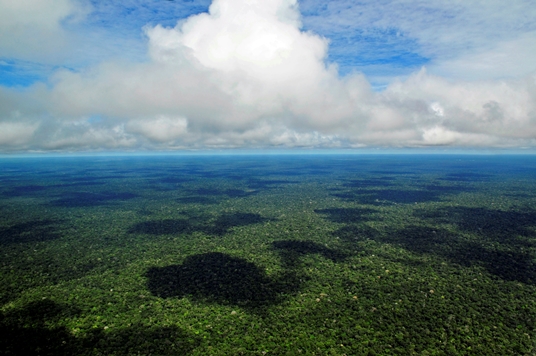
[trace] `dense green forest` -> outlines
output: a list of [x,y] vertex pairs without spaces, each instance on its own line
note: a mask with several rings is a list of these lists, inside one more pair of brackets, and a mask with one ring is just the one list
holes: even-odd
[[536,158],[517,156],[324,156],[200,156],[16,159],[0,159],[0,353],[8,355],[504,355],[533,355],[536,351]]

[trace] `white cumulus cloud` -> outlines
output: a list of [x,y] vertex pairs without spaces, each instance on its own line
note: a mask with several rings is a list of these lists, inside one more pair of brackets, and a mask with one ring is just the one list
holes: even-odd
[[69,33],[62,27],[62,22],[75,21],[83,16],[88,10],[88,6],[74,0],[0,0],[0,55],[4,57],[14,57],[34,60],[46,57],[54,57],[56,52],[69,42]]
[[[0,110],[0,129],[3,122],[18,139],[0,141],[0,148],[56,150],[217,148],[256,147],[362,147],[379,146],[400,147],[417,146],[532,147],[536,145],[536,76],[529,74],[512,79],[472,81],[448,80],[422,69],[406,79],[394,82],[381,92],[374,92],[365,76],[359,73],[340,78],[336,66],[326,64],[329,40],[302,29],[297,0],[214,0],[208,12],[192,16],[173,27],[151,26],[145,28],[149,61],[141,63],[107,61],[78,72],[62,70],[56,73],[48,86],[38,84],[24,91],[0,90],[0,102],[10,103]],[[20,134],[25,126],[28,134]]]

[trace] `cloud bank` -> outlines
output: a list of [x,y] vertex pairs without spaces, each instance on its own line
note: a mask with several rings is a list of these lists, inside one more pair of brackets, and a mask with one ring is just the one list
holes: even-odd
[[[166,150],[220,148],[315,147],[336,148],[445,146],[466,147],[536,147],[536,73],[523,73],[509,80],[452,81],[429,73],[423,68],[402,81],[394,81],[382,92],[373,91],[366,77],[360,72],[341,77],[335,64],[326,64],[329,40],[314,33],[303,30],[297,0],[214,0],[208,12],[191,16],[174,27],[145,26],[148,58],[146,62],[106,61],[79,71],[58,70],[47,84],[37,84],[22,91],[0,87],[0,151],[129,150],[149,149]],[[54,36],[62,19],[76,11],[66,5],[65,10],[48,14],[48,20],[38,20],[49,26]],[[486,55],[474,54],[474,68],[485,64]],[[453,70],[458,65],[454,59],[443,66]],[[12,45],[0,38],[0,46],[7,48]]]
[[69,34],[62,25],[80,20],[89,11],[89,7],[72,0],[0,0],[0,41],[1,57],[15,57],[25,59],[51,59],[56,57],[56,53],[66,46],[69,39]]

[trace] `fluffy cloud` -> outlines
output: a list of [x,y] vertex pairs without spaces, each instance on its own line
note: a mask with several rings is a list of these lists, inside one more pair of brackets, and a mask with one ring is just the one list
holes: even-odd
[[173,118],[163,116],[155,119],[135,120],[130,121],[127,125],[127,131],[136,134],[140,134],[146,137],[150,140],[161,143],[171,142],[183,136],[187,133],[187,127],[188,123],[186,119],[181,117]]
[[536,145],[536,75],[505,81],[449,81],[421,70],[403,81],[394,82],[383,92],[374,92],[366,78],[358,73],[341,78],[336,67],[325,63],[329,41],[313,33],[301,30],[301,19],[296,0],[214,0],[209,12],[192,16],[171,29],[160,26],[146,27],[149,61],[142,63],[109,61],[80,72],[58,71],[50,81],[50,85],[36,85],[23,92],[0,91],[0,100],[10,104],[0,109],[0,127],[7,133],[0,136],[0,146],[5,150],[27,150],[164,149],[242,147],[348,147],[381,146],[397,147],[442,145],[478,147],[487,146],[514,147]]
[[55,53],[61,48],[67,44],[69,35],[62,26],[61,22],[75,21],[81,17],[88,11],[88,7],[72,0],[0,0],[0,43],[1,55],[5,57],[14,57],[28,59],[41,59],[49,57],[55,57]]
[[9,122],[0,122],[0,146],[6,146],[8,147],[24,145],[33,135],[37,128],[36,124],[27,123]]

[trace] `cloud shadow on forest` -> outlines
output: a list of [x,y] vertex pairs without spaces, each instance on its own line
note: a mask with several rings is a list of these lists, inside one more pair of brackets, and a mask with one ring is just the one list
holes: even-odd
[[472,191],[472,187],[461,185],[449,185],[428,184],[416,186],[417,189],[406,189],[403,187],[398,188],[380,189],[376,188],[368,189],[357,189],[335,192],[330,195],[341,199],[345,201],[356,202],[363,204],[374,205],[397,204],[409,204],[441,201],[445,196],[455,194]]
[[283,240],[279,241],[272,242],[272,248],[279,252],[283,265],[288,269],[296,269],[300,263],[300,259],[304,256],[312,254],[316,254],[321,256],[334,262],[341,262],[346,259],[349,255],[340,251],[333,249],[311,241],[297,240]]
[[149,269],[146,275],[148,288],[153,295],[164,298],[177,297],[188,297],[194,300],[225,305],[236,305],[258,313],[268,306],[281,302],[284,294],[294,293],[298,290],[299,284],[297,277],[292,273],[286,273],[275,278],[267,276],[264,270],[254,264],[244,259],[217,252],[188,256],[182,264],[163,267],[154,267]]
[[58,230],[58,226],[63,223],[63,221],[57,220],[46,219],[44,220],[34,220],[16,224],[6,228],[0,228],[0,244],[26,243],[30,242],[47,241],[56,239],[62,237]]
[[14,197],[41,195],[43,192],[50,188],[49,186],[37,185],[23,185],[19,186],[15,186],[6,191],[1,194],[6,197]]
[[184,204],[197,204],[206,205],[217,204],[219,200],[212,198],[200,196],[189,196],[187,197],[182,197],[177,199],[178,202]]
[[214,219],[204,216],[197,216],[191,215],[186,218],[158,220],[142,222],[134,225],[128,231],[129,233],[136,234],[163,235],[171,235],[190,234],[196,232],[201,232],[209,235],[221,237],[230,232],[231,228],[263,223],[271,220],[258,214],[236,212],[238,213],[225,213],[220,215]]
[[228,189],[206,188],[201,188],[190,191],[195,195],[203,197],[214,197],[227,196],[230,198],[240,198],[250,196],[258,193],[259,192],[254,190],[232,189]]
[[536,243],[527,241],[526,237],[532,238],[536,237],[536,211],[531,210],[520,212],[511,210],[507,211],[482,208],[460,207],[453,207],[443,208],[432,211],[424,210],[419,210],[414,213],[417,217],[438,223],[446,223],[455,224],[457,228],[463,231],[471,233],[480,234],[492,239],[502,244],[506,243],[526,247],[535,247]]
[[118,193],[114,192],[101,192],[97,193],[89,192],[64,192],[58,199],[52,200],[49,204],[53,206],[70,208],[75,207],[90,207],[107,205],[114,202],[118,202],[135,198],[139,196],[133,193],[123,192]]
[[347,258],[347,254],[311,241],[293,240],[274,241],[271,248],[279,254],[284,270],[276,276],[268,276],[264,270],[255,264],[244,259],[217,252],[204,253],[187,257],[182,264],[163,267],[151,267],[146,274],[148,288],[153,295],[163,298],[181,297],[187,297],[197,301],[227,305],[235,305],[255,313],[264,314],[267,307],[283,302],[290,295],[297,293],[305,282],[310,279],[303,272],[300,263],[301,258],[307,255],[316,254],[336,262],[340,262]]
[[101,329],[94,329],[90,331],[83,337],[76,337],[66,327],[60,326],[50,327],[50,324],[65,318],[77,317],[82,314],[81,310],[71,306],[45,299],[32,302],[19,309],[7,311],[0,313],[0,349],[4,350],[5,354],[18,355],[81,355],[90,352],[100,354],[128,355],[141,354],[188,354],[200,344],[199,339],[176,327],[158,327],[150,328],[140,325],[134,325],[124,329],[106,332]]
[[455,182],[478,182],[485,181],[489,180],[491,176],[489,174],[485,174],[472,172],[457,172],[459,173],[454,173],[448,174],[443,177],[439,178],[441,180]]
[[[362,212],[355,208],[338,208],[318,210],[319,214],[327,214],[326,220],[346,224],[332,234],[348,244],[349,251],[355,248],[357,242],[369,239],[382,243],[394,244],[414,253],[433,255],[463,266],[482,266],[490,273],[504,280],[536,284],[536,266],[532,252],[536,246],[534,239],[536,235],[536,211],[525,212],[503,211],[482,208],[452,207],[432,211],[418,210],[415,214],[434,226],[408,226],[404,228],[391,227],[383,231],[379,231],[365,224],[367,212]],[[453,224],[459,232],[435,226],[439,224]],[[473,236],[465,236],[468,232]]]

